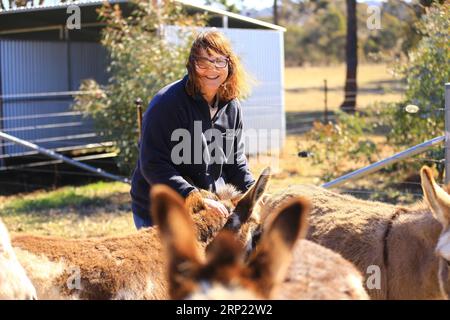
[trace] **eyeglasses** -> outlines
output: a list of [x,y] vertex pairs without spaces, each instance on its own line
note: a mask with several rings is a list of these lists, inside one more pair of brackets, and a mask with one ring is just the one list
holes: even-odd
[[211,66],[212,63],[216,68],[223,68],[227,67],[229,59],[227,58],[217,58],[213,60],[204,57],[196,56],[195,58],[195,62],[198,68],[202,69],[206,69]]

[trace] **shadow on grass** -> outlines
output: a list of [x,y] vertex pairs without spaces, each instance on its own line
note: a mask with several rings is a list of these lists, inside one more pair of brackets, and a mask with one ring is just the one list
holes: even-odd
[[[325,113],[322,111],[287,111],[286,114],[286,129],[289,130],[305,128],[310,129],[314,121],[319,121],[325,124]],[[381,136],[386,137],[391,131],[391,127],[383,125],[378,125],[375,129],[374,127],[372,134],[376,136]],[[335,123],[336,119],[334,111],[328,111],[327,116],[327,121],[330,122]],[[365,110],[357,110],[363,114]]]
[[[294,112],[290,111],[286,113],[286,129],[288,130],[306,128],[311,128],[313,121],[320,121],[325,122],[325,115],[323,111],[312,111],[300,112],[296,111]],[[335,112],[329,111],[327,114],[328,121],[333,121]]]

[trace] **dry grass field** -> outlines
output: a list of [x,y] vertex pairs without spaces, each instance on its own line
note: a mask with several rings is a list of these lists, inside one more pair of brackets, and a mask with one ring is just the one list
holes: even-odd
[[[99,182],[78,187],[65,187],[50,191],[42,191],[18,195],[0,197],[0,215],[12,233],[27,233],[80,238],[98,236],[127,234],[135,229],[132,218],[128,185],[114,182]],[[329,87],[329,108],[336,111],[343,97],[343,83],[345,75],[345,66],[290,68],[285,70],[286,108],[289,123],[289,113],[306,114],[323,110],[323,79],[327,78]],[[301,135],[288,135],[284,148],[277,159],[277,166],[269,187],[269,192],[276,192],[291,184],[308,183],[317,185],[321,183],[320,177],[324,170],[324,165],[313,165],[310,159],[297,157],[298,151],[307,150],[310,143]],[[400,83],[393,78],[384,65],[362,65],[359,69],[358,80],[360,91],[358,98],[358,106],[363,107],[375,101],[398,101],[401,97]],[[252,173],[256,176],[274,158],[262,155],[248,159]],[[356,168],[362,164],[348,164],[350,168]],[[387,147],[386,154],[390,153]]]
[[[301,112],[324,111],[324,79],[327,79],[328,91],[328,106],[329,110],[337,110],[344,97],[345,65],[335,65],[337,66],[317,67],[298,67],[285,69],[285,94],[286,112]],[[400,81],[395,78],[388,66],[379,64],[374,65],[359,65],[357,74],[358,86],[357,108],[363,108],[376,101],[391,102],[400,100],[402,96],[402,85]]]

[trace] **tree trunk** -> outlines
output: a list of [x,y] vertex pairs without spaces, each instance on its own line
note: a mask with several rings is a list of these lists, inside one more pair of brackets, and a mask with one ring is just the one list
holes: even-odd
[[346,72],[345,93],[345,97],[344,101],[340,107],[344,112],[354,113],[356,110],[357,86],[357,29],[356,6],[356,0],[346,0],[347,12],[347,25],[346,48],[346,63],[347,67]]
[[273,7],[273,23],[276,25],[278,25],[278,1],[276,0],[274,0]]

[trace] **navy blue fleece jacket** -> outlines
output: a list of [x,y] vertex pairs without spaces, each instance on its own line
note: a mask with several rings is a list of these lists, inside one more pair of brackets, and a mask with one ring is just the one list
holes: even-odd
[[150,205],[149,192],[153,184],[164,184],[171,187],[184,197],[198,188],[214,191],[220,186],[226,183],[234,184],[239,191],[246,191],[254,182],[249,170],[243,146],[242,121],[241,107],[237,98],[230,101],[219,101],[219,108],[212,120],[206,99],[199,95],[192,97],[187,92],[185,86],[188,79],[187,74],[184,78],[169,85],[160,90],[151,101],[143,117],[143,122],[138,163],[133,173],[131,192],[133,213],[143,218],[148,218],[150,214]]

